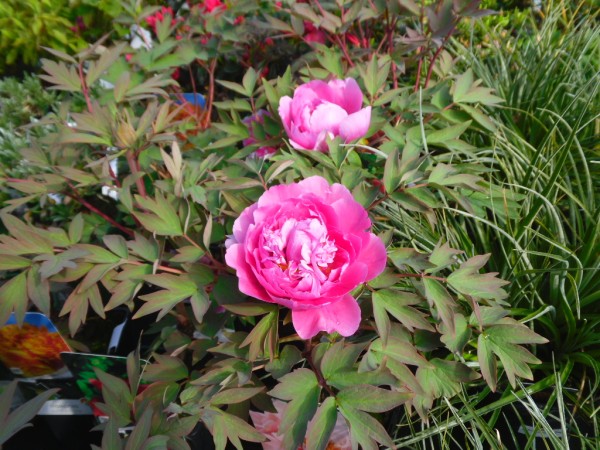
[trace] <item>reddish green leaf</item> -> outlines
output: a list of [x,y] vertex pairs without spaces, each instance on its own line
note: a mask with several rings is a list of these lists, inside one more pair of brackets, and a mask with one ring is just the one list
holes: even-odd
[[359,385],[342,389],[336,396],[338,401],[361,411],[377,413],[386,412],[394,408],[407,402],[412,398],[412,394],[383,389],[369,385]]
[[334,397],[327,397],[318,409],[307,431],[306,448],[317,450],[324,450],[327,448],[331,434],[336,424],[338,414],[337,412],[336,401]]

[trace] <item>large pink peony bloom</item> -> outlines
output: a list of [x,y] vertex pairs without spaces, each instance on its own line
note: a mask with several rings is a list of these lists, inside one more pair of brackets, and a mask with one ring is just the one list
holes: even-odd
[[[250,411],[250,415],[255,428],[269,440],[262,443],[264,450],[280,450],[283,445],[283,436],[279,434],[279,429],[282,417],[288,405],[284,402],[279,400],[274,400],[273,403],[276,409],[276,413],[267,412],[261,413]],[[328,442],[327,450],[351,450],[352,448],[349,429],[345,421],[342,416],[338,414],[336,423]],[[306,450],[305,443],[300,446],[298,450]],[[311,426],[312,420],[308,426]]]
[[340,136],[345,143],[361,138],[367,133],[370,124],[371,112],[371,106],[362,108],[363,95],[358,85],[354,79],[348,77],[345,81],[337,79],[327,82],[315,80],[302,85],[296,89],[292,98],[285,96],[280,99],[278,111],[292,146],[299,149],[326,151],[328,147],[326,141],[327,136],[333,137]]
[[371,223],[366,211],[352,196],[348,189],[339,184],[330,185],[323,177],[314,176],[297,183],[272,187],[263,194],[257,202],[244,210],[233,226],[233,235],[227,241],[226,263],[237,271],[240,290],[246,294],[265,301],[284,305],[292,310],[293,324],[300,338],[309,339],[320,331],[337,332],[344,336],[351,336],[358,328],[361,317],[360,308],[350,293],[355,287],[380,275],[386,264],[386,250],[381,240],[369,231]]

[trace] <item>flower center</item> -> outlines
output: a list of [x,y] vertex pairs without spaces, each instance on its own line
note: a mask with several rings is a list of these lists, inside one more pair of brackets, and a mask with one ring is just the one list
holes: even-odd
[[[262,233],[264,254],[263,255],[263,262],[269,261],[280,268],[290,279],[303,280],[307,281],[309,285],[324,281],[331,271],[330,265],[334,263],[336,254],[338,249],[334,241],[328,235],[326,226],[317,218],[311,218],[300,220],[288,218],[279,227],[265,228]],[[307,288],[312,291],[314,286]]]

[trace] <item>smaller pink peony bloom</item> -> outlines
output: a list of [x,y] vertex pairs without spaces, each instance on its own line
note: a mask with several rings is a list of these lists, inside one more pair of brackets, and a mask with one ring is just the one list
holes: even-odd
[[344,80],[335,79],[328,82],[317,80],[311,81],[298,87],[295,91],[293,97],[285,96],[280,99],[278,111],[290,140],[290,144],[295,148],[300,149],[318,150],[324,152],[328,149],[326,137],[334,138],[339,135],[345,143],[362,138],[369,130],[371,115],[371,106],[362,109],[363,95],[356,81],[350,77]]
[[347,188],[340,184],[331,185],[322,177],[314,176],[296,183],[271,187],[255,203],[244,210],[233,225],[233,235],[226,242],[226,263],[236,270],[239,281],[239,289],[246,294],[267,302],[280,304],[291,309],[294,328],[302,339],[310,339],[321,331],[349,336],[357,332],[361,319],[361,310],[350,292],[358,286],[378,276],[385,269],[387,257],[385,246],[377,236],[370,232],[371,222],[365,209],[357,202]]
[[[267,412],[261,413],[250,411],[250,415],[253,423],[256,429],[265,436],[268,440],[262,443],[264,450],[280,450],[283,445],[283,436],[278,433],[282,417],[287,407],[287,403],[279,400],[273,400],[276,411],[275,413]],[[351,450],[352,448],[349,429],[343,417],[338,412],[337,420],[331,435],[327,446],[327,450]],[[306,450],[306,441],[297,449],[300,450]],[[312,424],[312,419],[307,426],[310,428]]]
[[[243,140],[243,145],[247,146],[255,144],[258,142],[254,134],[253,127],[253,123],[264,124],[264,116],[270,116],[269,112],[263,109],[250,116],[246,117],[241,121],[248,127],[249,137]],[[273,147],[264,146],[259,148],[251,155],[255,157],[264,158],[270,156],[276,153],[277,149]]]

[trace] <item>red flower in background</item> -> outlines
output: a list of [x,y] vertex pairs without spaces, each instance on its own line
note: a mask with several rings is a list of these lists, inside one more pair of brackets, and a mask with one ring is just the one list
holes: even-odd
[[146,22],[151,29],[156,32],[157,23],[162,22],[166,19],[171,18],[171,26],[176,25],[177,21],[174,17],[174,13],[171,7],[165,7],[163,6],[160,11],[158,11],[154,14],[146,18]]
[[326,44],[326,34],[321,30],[314,26],[311,22],[305,21],[304,26],[305,30],[304,39],[307,42],[314,42],[322,44]]
[[203,12],[210,13],[211,13],[216,10],[220,9],[224,10],[227,9],[227,5],[226,5],[220,0],[205,0],[195,5],[196,7],[200,8]]

